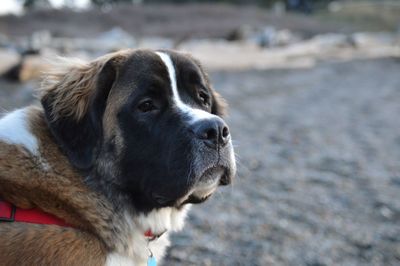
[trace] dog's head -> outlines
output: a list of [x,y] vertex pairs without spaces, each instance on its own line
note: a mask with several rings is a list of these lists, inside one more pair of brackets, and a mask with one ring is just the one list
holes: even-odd
[[109,193],[119,193],[129,198],[137,209],[145,211],[168,206],[179,207],[186,203],[200,203],[209,197],[219,185],[229,184],[236,171],[234,155],[229,128],[221,117],[225,108],[223,100],[211,87],[207,76],[199,63],[188,55],[170,51],[129,50],[105,56],[90,63],[74,63],[61,71],[56,69],[44,80],[41,100],[50,129],[57,142],[70,161],[72,165],[90,177],[88,182],[97,187],[106,188]]

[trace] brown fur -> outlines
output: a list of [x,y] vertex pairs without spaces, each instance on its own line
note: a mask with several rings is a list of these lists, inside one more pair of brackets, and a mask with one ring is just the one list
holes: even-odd
[[106,259],[104,246],[94,235],[81,231],[70,228],[55,226],[47,226],[23,223],[13,223],[11,224],[2,224],[0,228],[2,242],[0,245],[0,264],[5,266],[12,265],[26,266],[35,265],[56,265],[63,266],[84,265],[93,266],[104,265]]
[[[62,228],[55,226],[43,226],[25,225],[21,223],[0,224],[0,233],[2,240],[0,244],[0,262],[7,260],[16,260],[21,256],[14,257],[20,252],[28,262],[37,261],[39,246],[44,247],[42,257],[43,261],[39,265],[48,265],[51,258],[58,260],[68,257],[75,257],[77,261],[69,260],[72,264],[51,264],[55,265],[75,265],[88,254],[100,254],[98,260],[105,259],[105,251],[114,249],[115,239],[115,231],[119,232],[118,223],[113,223],[114,211],[107,201],[97,194],[89,190],[83,183],[81,178],[72,168],[66,158],[54,143],[45,123],[42,110],[38,108],[31,108],[31,130],[38,137],[41,157],[33,157],[23,147],[7,144],[0,141],[0,197],[12,203],[21,208],[28,208],[37,207],[62,219],[80,230],[69,228]],[[76,246],[76,248],[61,245],[65,240]],[[83,245],[80,251],[77,247]],[[15,249],[20,251],[10,252]]]
[[[39,151],[42,155],[41,159],[32,156],[24,151],[21,147],[0,143],[0,173],[2,185],[0,189],[0,194],[7,199],[18,202],[24,199],[25,205],[20,207],[39,206],[46,211],[53,213],[70,223],[77,226],[86,228],[91,219],[90,212],[95,212],[97,207],[98,201],[106,201],[99,195],[95,194],[85,187],[79,174],[75,172],[64,155],[60,152],[59,148],[55,145],[49,133],[40,109],[31,108],[31,130],[38,137],[39,143]],[[72,209],[81,208],[87,209],[88,213],[71,213]],[[107,214],[111,215],[113,210],[108,210]],[[81,217],[86,214],[89,217]],[[4,193],[8,191],[12,193]]]
[[56,119],[60,116],[69,116],[78,120],[82,118],[87,111],[90,99],[94,92],[96,87],[97,76],[101,71],[104,66],[109,60],[113,60],[117,62],[123,61],[130,50],[127,50],[105,55],[89,63],[77,59],[71,60],[72,59],[59,58],[59,62],[54,64],[51,71],[46,73],[39,92],[41,97],[49,93],[53,93],[57,96],[52,103],[53,111],[52,118]]
[[[29,107],[28,127],[39,143],[38,156],[33,156],[22,146],[7,143],[0,141],[0,197],[20,208],[38,208],[62,219],[74,228],[66,228],[55,226],[39,225],[20,223],[0,223],[0,265],[103,265],[108,253],[115,250],[125,250],[127,240],[123,238],[126,227],[121,216],[103,196],[90,190],[83,182],[82,177],[71,165],[67,158],[59,148],[50,132],[45,118],[43,109],[38,107]],[[45,97],[49,92],[56,96],[52,103],[53,111],[51,119],[57,119],[61,116],[70,116],[76,120],[81,119],[88,110],[89,103],[96,87],[97,78],[103,67],[108,61],[113,60],[113,64],[122,64],[130,50],[104,56],[90,63],[62,60],[63,68],[53,68],[52,72],[48,73],[40,91],[40,97]],[[107,128],[116,128],[111,125],[114,121],[106,114],[103,119]],[[114,110],[121,100],[116,100],[106,107]]]

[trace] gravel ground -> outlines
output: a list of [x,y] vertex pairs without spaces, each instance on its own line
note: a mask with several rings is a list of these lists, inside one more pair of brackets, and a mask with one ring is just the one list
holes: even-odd
[[356,61],[345,63],[324,63],[315,68],[306,70],[284,70],[254,71],[235,73],[213,73],[212,78],[214,84],[228,100],[231,107],[229,121],[239,160],[239,174],[233,186],[222,190],[204,205],[194,207],[183,232],[173,236],[173,244],[164,265],[400,265],[400,125],[398,116],[400,112],[400,59],[388,58],[371,61]]
[[[310,69],[231,72],[218,72],[210,74],[215,86],[230,102],[230,115],[228,119],[234,138],[239,161],[237,178],[231,187],[223,188],[206,203],[193,208],[184,231],[173,235],[171,248],[163,265],[400,265],[400,125],[398,117],[400,113],[400,59],[387,58],[343,63],[320,63],[317,67]],[[3,110],[27,104],[31,99],[32,88],[37,84],[10,84],[0,81],[0,105]]]

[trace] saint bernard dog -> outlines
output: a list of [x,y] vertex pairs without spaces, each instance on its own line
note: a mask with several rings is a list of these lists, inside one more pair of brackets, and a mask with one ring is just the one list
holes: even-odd
[[0,265],[144,265],[154,259],[161,260],[169,243],[167,234],[182,228],[186,213],[191,205],[205,201],[220,185],[229,185],[236,172],[235,158],[229,128],[222,118],[225,107],[224,101],[217,92],[212,89],[207,75],[197,60],[186,54],[165,50],[125,50],[101,57],[91,62],[62,60],[46,74],[39,92],[40,106],[29,106],[3,115],[0,122],[0,208],[11,210],[9,215],[0,214]]

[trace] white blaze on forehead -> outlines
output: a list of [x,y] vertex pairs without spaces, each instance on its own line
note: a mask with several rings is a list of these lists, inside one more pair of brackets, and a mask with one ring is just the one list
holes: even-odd
[[171,85],[173,94],[173,96],[175,99],[177,104],[183,104],[179,96],[178,90],[177,89],[176,74],[175,69],[173,65],[172,61],[169,55],[165,53],[160,52],[156,52],[156,54],[160,57],[167,68]]
[[205,111],[200,109],[194,108],[184,103],[180,98],[179,93],[177,88],[176,73],[175,68],[172,61],[170,56],[163,52],[155,52],[161,59],[165,65],[168,71],[171,86],[173,95],[173,99],[177,108],[181,110],[183,113],[187,114],[190,119],[190,123],[193,123],[199,120],[215,117],[216,116]]
[[38,142],[36,138],[30,131],[28,127],[28,123],[27,110],[23,109],[20,109],[9,113],[0,119],[0,141],[2,141],[11,144],[22,145],[34,155],[38,152]]

